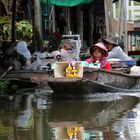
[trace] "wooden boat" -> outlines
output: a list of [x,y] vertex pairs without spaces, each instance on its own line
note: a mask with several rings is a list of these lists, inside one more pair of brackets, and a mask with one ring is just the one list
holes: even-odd
[[108,71],[100,69],[96,69],[87,67],[84,67],[83,73],[83,77],[79,78],[61,77],[52,77],[48,79],[48,83],[51,88],[54,92],[58,94],[58,96],[68,94],[66,95],[71,97],[72,94],[76,97],[86,94],[90,94],[98,92],[131,92],[140,91],[140,76],[136,75],[131,75],[123,72],[123,70],[114,70]]
[[[13,78],[22,79],[36,81],[44,81],[49,78],[47,77],[50,76],[53,74],[52,70],[18,70],[16,71],[11,71],[6,74],[3,78]],[[0,75],[2,75],[2,71],[1,74]]]
[[47,79],[51,76],[53,75],[53,71],[51,70],[19,70],[17,71],[10,71],[5,74],[4,75],[1,71],[0,75],[2,76],[1,80],[8,80],[12,82],[14,84],[19,85],[19,87],[23,87],[27,88],[25,87],[32,88],[46,88],[44,89],[48,88],[50,89],[47,83]]

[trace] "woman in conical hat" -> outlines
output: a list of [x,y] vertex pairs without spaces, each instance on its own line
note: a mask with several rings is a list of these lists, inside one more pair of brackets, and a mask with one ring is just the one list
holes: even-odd
[[91,57],[87,59],[86,58],[86,62],[90,63],[88,64],[96,63],[97,63],[97,62],[101,64],[101,68],[108,70],[112,69],[111,68],[111,67],[110,63],[106,61],[106,57],[108,56],[108,51],[106,47],[105,48],[104,44],[100,43],[96,43],[95,45],[91,46],[90,51],[90,53]]

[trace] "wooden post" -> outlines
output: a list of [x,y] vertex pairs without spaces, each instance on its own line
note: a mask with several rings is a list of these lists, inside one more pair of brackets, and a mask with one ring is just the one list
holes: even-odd
[[34,1],[34,11],[35,25],[36,34],[37,36],[36,37],[38,49],[40,50],[42,46],[42,44],[41,44],[43,39],[42,34],[42,23],[41,25],[42,22],[40,5],[40,1],[36,0],[32,0]]
[[29,0],[29,4],[31,9],[31,15],[32,19],[31,17],[32,21],[32,26],[33,32],[32,41],[32,45],[34,48],[36,52],[37,50],[36,37],[35,26],[35,20],[34,7],[34,0]]
[[35,19],[35,25],[37,30],[38,30],[40,37],[42,37],[42,27],[41,22],[42,24],[41,19],[41,12],[40,5],[40,1],[36,0],[34,0],[34,5]]
[[53,21],[52,25],[52,29],[54,33],[56,31],[55,26],[55,7],[53,5],[52,9],[53,7],[53,11],[52,15],[53,13],[52,18],[52,23]]
[[113,36],[114,34],[113,27],[112,23],[113,25],[113,4],[112,0],[104,0],[105,15],[106,27],[106,35],[109,36]]
[[[93,37],[94,23],[94,19],[93,8],[91,6],[90,19],[90,24],[91,28],[90,35],[90,43],[92,46],[93,42]],[[92,4],[92,6],[93,6],[93,5]]]
[[11,34],[12,38],[11,36],[12,43],[15,43],[16,39],[16,32],[15,34],[16,30],[16,25],[15,27],[16,17],[15,19],[16,15],[16,0],[13,0],[12,9],[12,27]]
[[127,44],[128,46],[127,40],[128,42],[127,35],[127,6],[126,8],[127,4],[127,0],[123,0],[123,5],[124,9],[123,7],[124,11],[124,38],[125,50],[124,50],[127,54],[128,52],[128,47]]
[[77,9],[77,20],[78,26],[77,24],[79,35],[80,33],[81,44],[83,44],[83,10],[81,8],[83,7],[79,6]]
[[66,23],[65,34],[69,34],[70,28],[70,9],[71,8],[67,7],[65,9],[64,7],[64,12]]
[[109,24],[108,16],[108,12],[107,3],[108,5],[107,0],[104,0],[104,3],[105,15],[106,29],[106,35],[109,36],[110,35]]
[[123,9],[122,11],[123,7],[122,9],[123,4],[122,6],[122,0],[119,0],[119,13],[117,25],[117,33],[120,37],[121,36],[121,32],[122,28],[121,29],[122,21],[122,13]]
[[93,29],[94,25],[93,27],[94,20],[93,15],[93,10],[92,6],[90,6],[89,15],[89,28],[90,26],[89,35],[89,43],[90,47],[93,43],[92,44],[93,40],[93,31],[94,27]]

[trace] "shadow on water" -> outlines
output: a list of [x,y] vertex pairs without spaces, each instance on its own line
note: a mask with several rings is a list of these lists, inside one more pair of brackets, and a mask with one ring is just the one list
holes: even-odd
[[140,138],[140,133],[136,131],[132,133],[131,127],[134,126],[135,130],[139,129],[136,122],[140,117],[139,97],[135,97],[131,95],[127,96],[123,94],[117,93],[116,94],[112,93],[100,94],[88,95],[88,97],[84,99],[62,99],[52,98],[52,93],[44,91],[38,90],[33,93],[26,93],[26,95],[10,96],[4,97],[0,97],[0,140],[48,140],[68,140],[72,139],[83,140],[94,140],[98,139],[101,140],[105,140],[109,139],[114,140],[136,139]]

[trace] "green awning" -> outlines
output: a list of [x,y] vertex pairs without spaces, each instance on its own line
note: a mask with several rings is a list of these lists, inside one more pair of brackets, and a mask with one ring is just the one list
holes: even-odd
[[92,1],[94,0],[47,0],[49,1],[45,0],[40,0],[41,2],[46,3],[47,3],[58,6],[64,6],[69,7],[76,6],[82,4],[87,4],[91,2]]

